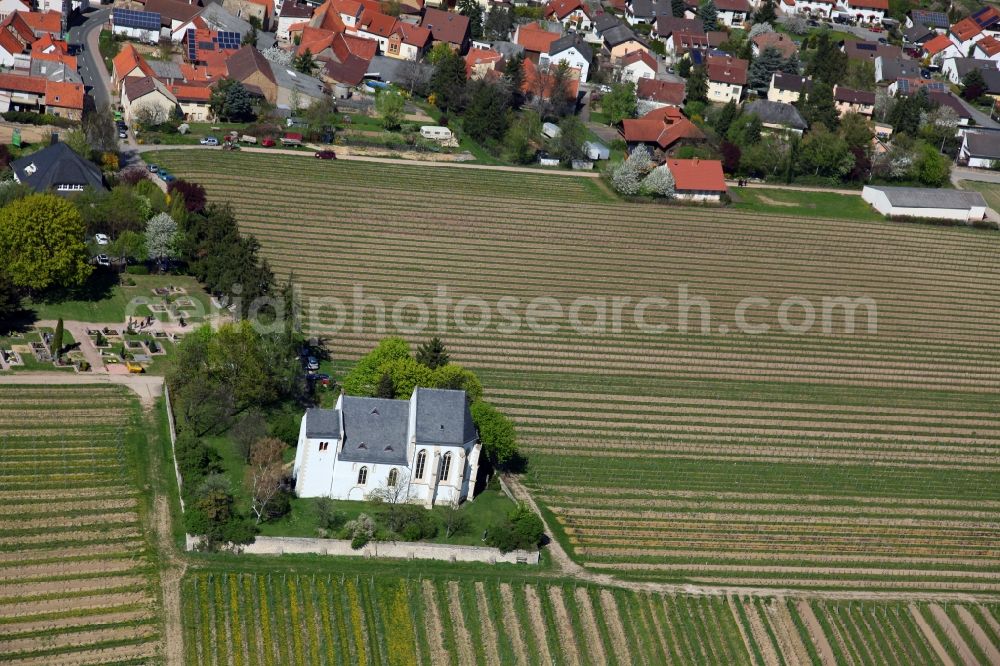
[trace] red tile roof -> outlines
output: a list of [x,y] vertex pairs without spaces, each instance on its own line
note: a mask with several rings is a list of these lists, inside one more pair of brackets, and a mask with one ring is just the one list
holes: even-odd
[[667,159],[666,164],[675,180],[675,190],[679,192],[693,191],[727,192],[721,161],[715,160],[691,159]]
[[424,27],[403,21],[398,21],[396,25],[395,32],[400,33],[402,38],[402,42],[420,48],[424,48],[431,40],[432,34],[430,30]]
[[562,36],[558,33],[550,32],[546,30],[538,23],[523,24],[518,28],[516,36],[516,43],[522,46],[527,52],[543,53],[547,53],[552,43]]
[[750,4],[748,0],[715,0],[716,8],[720,11],[742,12],[749,13],[751,9]]
[[464,43],[469,33],[469,20],[467,16],[432,8],[427,8],[419,25],[431,31],[434,41],[445,42],[456,45],[460,45]]
[[977,43],[976,47],[984,52],[986,56],[990,58],[1000,52],[1000,40],[998,40],[992,36],[986,36]]
[[358,29],[380,37],[388,38],[394,31],[397,21],[395,18],[381,13],[365,11],[362,15],[357,25]]
[[767,48],[773,48],[779,52],[785,59],[798,51],[798,48],[791,38],[781,33],[764,33],[754,37],[753,42],[761,51]]
[[847,0],[847,5],[853,8],[879,10],[888,11],[889,7],[888,0]]
[[212,91],[208,86],[182,85],[177,84],[168,87],[170,91],[180,102],[193,102],[204,103],[210,101]]
[[61,36],[62,32],[62,18],[60,13],[55,11],[50,11],[46,12],[18,12],[24,20],[36,34],[43,33],[50,33],[57,36]]
[[302,31],[301,39],[295,51],[296,55],[300,55],[308,51],[315,56],[331,46],[333,39],[337,33],[319,28],[311,27],[305,27]]
[[[546,72],[540,72],[536,64],[531,59],[525,59],[523,63],[523,78],[522,91],[529,95],[536,95],[541,88],[541,94],[544,99],[548,99],[551,93],[552,81],[552,76]],[[571,75],[567,81],[567,99],[577,99],[579,91],[579,70],[575,68],[570,68]]]
[[77,70],[77,57],[55,51],[48,53],[32,51],[32,60],[37,61],[59,62],[74,70]]
[[[346,27],[335,4],[335,0],[328,0],[316,10],[310,20],[310,26],[336,32],[343,32]],[[357,12],[350,15],[357,16]],[[357,10],[360,11],[360,3]]]
[[653,100],[659,102],[675,106],[682,105],[686,95],[685,82],[672,82],[643,78],[638,81],[637,86],[637,97],[641,99]]
[[630,65],[641,61],[647,65],[655,74],[658,69],[658,65],[656,59],[646,51],[642,50],[638,50],[630,53],[623,57],[619,63],[621,67],[626,67]]
[[560,21],[575,11],[580,10],[589,18],[591,15],[589,8],[582,0],[551,0],[545,7],[543,15],[547,18],[554,17]]
[[953,43],[950,38],[945,35],[937,35],[923,44],[923,50],[929,55],[934,55],[953,45]]
[[466,69],[466,76],[470,77],[475,66],[481,64],[491,64],[494,66],[504,58],[499,52],[489,49],[485,49],[471,48],[465,57]]
[[966,18],[952,25],[951,32],[957,36],[961,42],[969,40],[978,34],[983,30],[975,21],[970,18]]
[[26,12],[17,12],[10,13],[0,24],[0,48],[12,55],[23,53],[36,39],[32,30],[23,17]]
[[745,85],[747,81],[748,61],[742,59],[724,56],[708,56],[707,61],[707,73],[709,81],[730,84]]
[[53,106],[61,108],[73,109],[82,111],[84,106],[84,87],[82,84],[65,82],[55,82],[49,81],[46,86],[45,93],[45,102],[46,106]]
[[118,76],[123,77],[137,67],[147,76],[152,76],[153,72],[146,61],[132,44],[126,43],[118,54],[113,58],[113,67],[114,71]]
[[665,150],[679,140],[684,139],[701,140],[705,139],[705,135],[676,108],[669,106],[654,110],[637,119],[626,119],[622,121],[622,134],[627,142],[634,143],[654,143],[660,148]]
[[13,74],[0,73],[0,90],[24,92],[41,95],[45,93],[46,87],[48,81],[44,78]]

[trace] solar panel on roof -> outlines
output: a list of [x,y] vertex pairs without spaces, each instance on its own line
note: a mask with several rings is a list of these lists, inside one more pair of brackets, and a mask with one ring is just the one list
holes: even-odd
[[876,50],[876,45],[868,43],[858,43],[856,46],[857,50],[872,51]]
[[114,25],[124,27],[137,28],[149,30],[159,30],[161,23],[161,18],[159,13],[155,12],[149,12],[119,8],[113,10],[112,21]]
[[240,48],[242,37],[241,33],[232,31],[218,31],[217,41],[220,49],[236,49]]

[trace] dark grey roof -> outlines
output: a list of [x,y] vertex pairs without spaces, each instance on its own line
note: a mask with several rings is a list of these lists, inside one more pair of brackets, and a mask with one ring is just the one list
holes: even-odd
[[64,143],[57,143],[13,162],[11,166],[17,180],[40,192],[56,188],[60,185],[76,185],[89,186],[99,189],[106,189],[103,184],[101,172],[97,166],[77,154]]
[[567,34],[551,43],[549,50],[550,57],[563,51],[571,47],[575,47],[582,56],[589,61],[593,61],[593,52],[591,47],[575,34]]
[[987,206],[985,200],[981,194],[977,192],[948,189],[904,187],[874,186],[868,186],[884,193],[892,206],[912,208],[937,208],[967,210],[974,206]]
[[76,69],[69,67],[64,63],[46,60],[40,60],[32,59],[30,65],[30,76],[41,77],[54,82],[82,83],[82,79]]
[[777,71],[774,75],[774,85],[777,90],[786,90],[796,92],[800,92],[811,89],[811,80],[807,77]]
[[409,401],[362,397],[344,396],[341,404],[344,424],[344,443],[339,458],[351,462],[398,464],[406,464],[408,419],[409,415]]
[[744,112],[757,115],[764,124],[780,125],[794,129],[805,130],[808,125],[797,109],[791,104],[766,100],[756,100],[745,105]]
[[306,437],[314,439],[323,438],[339,439],[341,435],[341,414],[340,410],[334,409],[327,409],[314,408],[306,410]]
[[883,56],[878,56],[875,61],[881,65],[881,77],[880,81],[894,81],[900,78],[921,78],[920,69],[920,63],[915,61],[899,58],[890,58]]
[[913,43],[922,43],[929,40],[937,34],[933,29],[921,24],[915,24],[913,27],[905,29],[903,32],[904,39],[908,42]]
[[631,40],[639,40],[635,34],[631,29],[624,25],[618,25],[603,32],[602,38],[607,46],[613,47]]
[[501,54],[505,60],[508,60],[516,55],[524,53],[524,47],[513,42],[497,40],[489,42],[490,48]]
[[965,144],[971,157],[987,158],[994,159],[1000,159],[1000,133],[968,132],[965,136]]
[[936,28],[947,29],[951,23],[946,13],[942,12],[918,9],[915,9],[910,11],[910,16],[915,25],[923,25]]
[[961,78],[974,69],[979,69],[983,71],[993,70],[997,70],[996,63],[990,60],[979,59],[968,57],[961,57],[957,58],[950,58],[949,60],[953,61],[953,65],[959,78]]
[[419,72],[416,77],[425,80],[429,80],[434,70],[433,66],[423,63],[418,63],[376,54],[370,61],[367,70],[368,76],[376,76],[382,81],[389,83],[400,81],[405,81],[414,76],[415,71]]
[[457,390],[416,388],[416,439],[418,443],[425,444],[463,445],[476,439],[477,435],[468,406],[465,391]]
[[243,35],[249,34],[252,25],[247,21],[235,15],[225,8],[219,3],[212,2],[206,4],[201,16],[211,29],[219,31],[237,32]]
[[596,16],[594,23],[595,31],[600,34],[607,30],[616,26],[621,25],[621,21],[615,16],[609,13],[601,13]]
[[177,62],[172,61],[160,60],[150,58],[146,61],[156,77],[161,79],[174,79],[178,80],[183,79],[183,75],[181,71],[180,66]]
[[672,10],[670,2],[654,0],[633,0],[630,4],[630,9],[633,15],[638,19],[654,19],[659,16],[672,16]]

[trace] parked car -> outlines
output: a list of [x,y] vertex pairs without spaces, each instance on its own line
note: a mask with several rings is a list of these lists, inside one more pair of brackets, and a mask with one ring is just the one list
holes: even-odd
[[158,165],[153,164],[149,164],[148,167],[148,171],[151,173],[158,173],[159,169]]
[[308,356],[306,363],[307,370],[314,372],[319,369],[319,363],[317,359],[313,356]]
[[110,266],[110,258],[105,254],[100,254],[95,257],[95,261],[97,265],[102,266],[106,266],[104,267]]
[[274,139],[270,137],[266,138],[261,141],[261,145],[265,147],[273,147],[277,144],[276,143]]
[[159,174],[161,179],[166,183],[170,183],[177,179],[176,177],[168,172],[161,170]]
[[329,374],[321,373],[316,374],[311,374],[307,376],[307,380],[313,382],[319,382],[323,386],[330,386],[331,378]]
[[110,241],[109,237],[105,234],[101,233],[97,233],[94,237],[95,241],[98,245],[107,245]]
[[119,130],[119,131],[118,135],[120,139],[127,139],[128,136],[126,131],[124,130]]
[[336,159],[336,155],[335,151],[331,150],[323,150],[315,152],[314,158],[325,160]]
[[218,146],[219,142],[217,138],[212,136],[203,137],[200,141],[200,145],[213,146]]

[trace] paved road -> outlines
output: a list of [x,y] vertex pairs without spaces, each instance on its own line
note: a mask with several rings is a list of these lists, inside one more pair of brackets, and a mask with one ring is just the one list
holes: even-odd
[[99,52],[99,36],[101,26],[105,24],[111,14],[111,8],[95,11],[88,16],[83,24],[72,27],[69,31],[69,43],[79,45],[81,49],[78,55],[80,63],[79,69],[85,85],[97,109],[110,104],[111,98],[109,90],[109,75]]
[[1000,172],[987,170],[975,169],[964,167],[953,166],[951,176],[952,182],[956,184],[962,180],[979,181],[993,183],[1000,183]]

